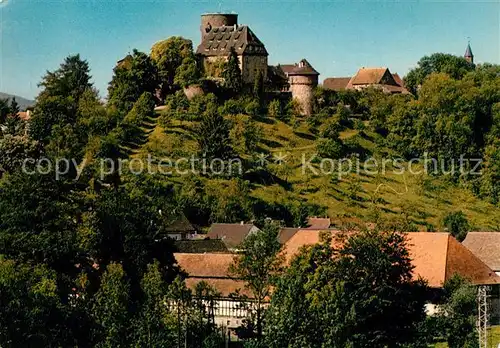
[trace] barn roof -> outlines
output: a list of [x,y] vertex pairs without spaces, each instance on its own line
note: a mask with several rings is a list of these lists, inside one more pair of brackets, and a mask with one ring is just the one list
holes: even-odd
[[228,248],[235,248],[242,243],[245,238],[246,238],[253,228],[257,228],[252,224],[234,224],[216,223],[211,225],[211,227],[207,235],[210,239],[221,239]]
[[227,57],[229,54],[232,47],[238,55],[252,55],[267,56],[268,53],[264,45],[248,26],[243,25],[241,26],[236,25],[234,26],[228,26],[214,27],[209,30],[207,34],[203,37],[202,41],[198,47],[196,53],[205,56],[220,56]]
[[326,78],[323,82],[323,86],[324,88],[333,90],[338,91],[346,89],[347,86],[351,78],[352,77],[334,77],[332,78]]
[[466,237],[462,244],[468,248],[471,251],[486,264],[495,271],[500,271],[500,232],[469,232]]
[[203,281],[216,289],[222,296],[226,297],[240,289],[240,293],[248,295],[248,293],[244,288],[246,283],[231,278],[229,274],[229,267],[236,256],[235,254],[200,253],[196,254],[180,253],[173,253],[177,263],[188,275],[186,282],[186,286],[193,290],[197,284]]
[[[486,264],[449,234],[445,233],[415,232],[406,233],[408,240],[408,247],[414,268],[413,273],[415,278],[421,277],[428,281],[429,286],[437,288],[442,287],[445,281],[457,273],[464,277],[469,278],[472,283],[477,284],[500,284],[500,278]],[[285,254],[289,260],[293,255],[297,254],[303,245],[312,245],[319,242],[319,238],[320,230],[300,230],[292,236],[284,246]],[[331,231],[334,234],[342,233],[338,231]],[[333,243],[337,243],[337,239],[333,238]]]

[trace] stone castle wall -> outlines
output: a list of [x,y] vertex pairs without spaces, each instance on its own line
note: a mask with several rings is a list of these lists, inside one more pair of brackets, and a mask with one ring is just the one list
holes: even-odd
[[[242,79],[244,83],[249,84],[253,84],[257,75],[261,73],[265,81],[267,77],[267,71],[268,61],[267,56],[243,56],[242,64],[240,64],[240,68],[242,72]],[[240,59],[241,62],[241,56]]]
[[[268,61],[266,56],[238,56],[240,71],[241,69],[243,83],[248,84],[253,84],[258,73],[262,73],[264,80],[267,78],[267,67]],[[208,62],[214,64],[222,60],[226,62],[228,59],[228,57],[220,56],[212,56],[203,58]]]
[[314,88],[318,85],[318,76],[308,75],[302,76],[289,76],[290,88],[293,98],[297,100],[301,106],[303,115],[310,116],[312,113],[313,97],[313,92]]

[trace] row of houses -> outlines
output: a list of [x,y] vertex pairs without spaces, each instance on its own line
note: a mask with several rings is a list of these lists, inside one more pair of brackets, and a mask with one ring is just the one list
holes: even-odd
[[[415,279],[422,278],[426,280],[429,287],[439,292],[447,280],[457,274],[468,279],[476,286],[488,286],[490,290],[490,322],[497,324],[500,320],[500,301],[498,296],[500,287],[500,233],[490,232],[470,232],[463,243],[458,242],[451,234],[442,232],[407,232],[409,253],[414,267],[413,274]],[[221,296],[216,304],[215,317],[217,323],[233,328],[239,327],[247,314],[240,302],[232,297],[235,292],[251,297],[243,282],[230,276],[229,268],[239,251],[238,247],[248,235],[261,231],[252,224],[239,223],[241,224],[213,224],[208,233],[187,241],[178,241],[182,246],[174,255],[179,265],[188,275],[186,282],[188,287],[194,288],[198,282],[204,281],[217,289]],[[278,236],[287,262],[297,254],[302,246],[319,243],[321,231],[327,231],[332,234],[334,242],[342,232],[338,228],[332,227],[328,218],[311,218],[307,227],[301,228],[282,228]],[[435,310],[436,306],[429,302],[426,309],[431,315]],[[194,248],[186,248],[197,244]]]

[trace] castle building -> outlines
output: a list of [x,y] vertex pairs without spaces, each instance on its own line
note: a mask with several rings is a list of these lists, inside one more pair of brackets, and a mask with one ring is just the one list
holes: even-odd
[[288,79],[289,89],[293,98],[299,102],[302,110],[302,114],[308,116],[312,114],[313,95],[314,89],[318,84],[318,80],[319,74],[306,59],[302,59],[299,63],[280,65],[279,66]]
[[211,13],[201,15],[201,42],[197,49],[196,53],[203,57],[205,66],[215,65],[219,62],[226,62],[232,48],[238,56],[243,82],[247,84],[252,84],[260,73],[265,80],[267,78],[268,62],[268,53],[264,45],[247,25],[238,25],[238,14],[227,14]]
[[360,90],[369,87],[379,88],[384,92],[390,94],[409,94],[408,90],[405,88],[402,80],[397,73],[392,74],[389,69],[384,67],[378,68],[366,68],[362,67],[353,77],[340,77],[328,78],[323,81],[323,86],[324,88],[338,91],[347,89],[356,90]]
[[474,63],[474,56],[471,49],[470,44],[471,43],[468,43],[464,56],[465,60],[469,62],[470,63]]

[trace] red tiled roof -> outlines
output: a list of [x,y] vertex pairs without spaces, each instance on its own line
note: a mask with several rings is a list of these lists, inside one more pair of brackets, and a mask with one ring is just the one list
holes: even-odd
[[[415,279],[419,277],[425,279],[430,287],[438,288],[442,287],[445,281],[451,278],[454,274],[458,274],[469,279],[473,284],[482,285],[500,284],[500,277],[468,249],[457,241],[448,233],[418,232],[406,232],[408,250],[414,267],[413,274]],[[197,283],[204,281],[216,288],[223,296],[227,296],[239,289],[248,296],[248,291],[244,289],[244,282],[232,279],[229,274],[229,267],[237,254],[224,254],[210,253],[196,254],[174,253],[175,257],[179,266],[190,275],[185,282],[192,290]],[[284,253],[286,260],[290,261],[292,257],[298,253],[303,246],[312,245],[319,242],[319,236],[322,230],[298,229],[284,245]],[[344,232],[333,230],[331,232],[333,236],[332,247],[339,248],[342,242],[340,238]]]
[[195,288],[196,284],[203,281],[215,288],[223,296],[227,296],[235,292],[239,289],[241,294],[249,295],[248,291],[244,289],[245,283],[231,278],[229,274],[229,268],[237,254],[205,253],[192,254],[182,253],[173,253],[177,263],[188,275],[186,282],[187,287],[191,289]]
[[297,64],[284,64],[282,65],[278,65],[283,71],[283,72],[287,74],[291,72],[292,72],[296,65]]
[[19,112],[18,115],[19,118],[24,121],[28,121],[31,117],[31,113],[27,111],[26,111]]
[[333,90],[338,91],[346,89],[347,86],[351,78],[352,77],[335,77],[333,78],[326,78],[323,82],[323,86],[324,88]]
[[[444,282],[457,273],[464,277],[468,278],[475,284],[500,284],[500,278],[485,264],[476,256],[447,233],[417,232],[405,233],[408,237],[408,247],[414,268],[414,274],[415,278],[420,277],[428,281],[429,286],[438,288],[443,286]],[[292,237],[288,241],[285,245],[285,254],[288,260],[299,251],[302,246],[315,244],[319,242],[319,238],[320,230],[300,230]],[[338,243],[337,238],[333,238],[333,244]],[[331,231],[334,234],[342,233],[338,231]]]
[[287,227],[280,229],[280,230],[278,234],[278,239],[281,245],[285,244],[296,232],[300,230],[300,228],[292,228]]
[[357,73],[351,79],[349,83],[351,85],[378,84],[380,84],[382,79],[388,70],[387,68],[384,67],[380,68],[363,68],[359,69]]
[[394,79],[395,82],[400,86],[404,87],[404,84],[402,79],[401,78],[398,74],[399,73],[393,73],[392,75]]
[[229,266],[233,261],[236,255],[229,253],[174,253],[174,256],[177,261],[178,265],[192,277],[205,278],[203,277],[214,278],[228,278],[228,270]]
[[309,217],[308,220],[308,228],[313,229],[328,229],[330,226],[331,222],[329,218],[323,218],[313,217]]

